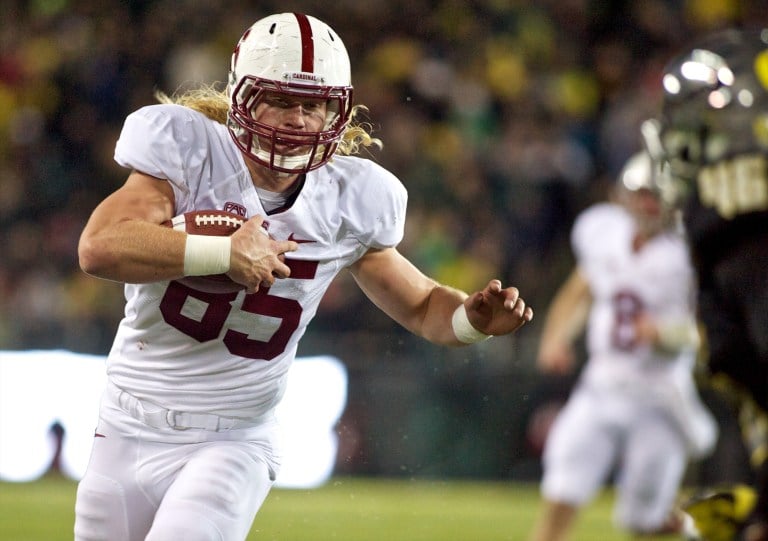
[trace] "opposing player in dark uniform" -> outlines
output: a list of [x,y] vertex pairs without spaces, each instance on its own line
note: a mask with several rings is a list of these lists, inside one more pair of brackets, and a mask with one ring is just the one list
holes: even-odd
[[[660,119],[644,126],[649,148],[661,161],[660,186],[681,206],[699,283],[699,316],[706,329],[707,361],[713,380],[728,387],[740,399],[742,427],[754,466],[756,496],[749,505],[737,505],[742,493],[734,490],[709,499],[726,503],[733,520],[730,538],[758,541],[768,541],[768,460],[766,434],[768,403],[768,29],[753,31],[722,31],[705,38],[668,63],[663,76],[664,100]],[[704,533],[701,538],[716,538],[717,533]]]

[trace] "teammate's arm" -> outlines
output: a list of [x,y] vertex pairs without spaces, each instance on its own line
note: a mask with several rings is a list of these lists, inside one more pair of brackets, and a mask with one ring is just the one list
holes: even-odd
[[558,290],[550,304],[541,336],[537,360],[537,366],[544,372],[559,374],[566,374],[571,370],[575,362],[574,341],[584,330],[592,302],[592,297],[588,283],[577,266]]
[[394,248],[370,250],[352,266],[351,272],[364,293],[381,309],[406,329],[432,342],[445,345],[463,345],[454,332],[452,320],[457,307],[464,304],[469,322],[473,328],[487,335],[498,335],[507,334],[516,330],[533,317],[532,309],[526,306],[515,287],[502,288],[499,280],[493,280],[482,290],[469,295],[464,292],[438,283],[421,272]]
[[697,323],[694,317],[682,317],[661,321],[656,321],[644,312],[638,318],[636,322],[636,335],[640,341],[651,344],[660,351],[675,354],[687,349],[696,350],[700,345],[700,335]]

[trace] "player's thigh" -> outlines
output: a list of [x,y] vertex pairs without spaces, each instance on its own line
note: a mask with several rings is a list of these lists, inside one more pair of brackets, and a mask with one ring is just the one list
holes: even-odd
[[583,393],[573,395],[554,422],[546,442],[543,457],[544,473],[542,481],[542,492],[548,500],[580,505],[591,499],[602,486],[610,473],[619,448],[619,440],[617,432],[603,421],[600,410],[601,406],[600,401]]
[[118,436],[114,431],[104,431],[109,433],[105,438],[103,435],[95,436],[88,468],[78,485],[75,508],[75,540],[80,541],[138,541],[143,540],[153,519],[156,508],[141,489],[133,472],[135,472],[138,440]]
[[646,416],[638,421],[628,437],[621,470],[617,482],[618,495],[617,508],[617,519],[625,526],[637,530],[650,530],[660,527],[665,521],[674,504],[687,464],[687,449],[684,435],[675,422],[662,414]]
[[199,446],[166,492],[146,541],[175,541],[181,539],[188,541],[232,541],[245,539],[255,516],[273,484],[269,468],[258,452],[258,446],[248,442],[223,441],[209,443]]

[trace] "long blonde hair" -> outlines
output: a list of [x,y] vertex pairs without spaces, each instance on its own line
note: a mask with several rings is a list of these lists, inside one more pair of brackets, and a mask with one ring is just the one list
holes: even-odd
[[[229,97],[225,91],[221,91],[210,84],[199,88],[187,90],[182,93],[169,95],[161,91],[155,92],[155,97],[160,103],[181,105],[190,108],[203,114],[212,120],[226,125],[230,103]],[[374,146],[380,149],[384,146],[381,140],[371,135],[372,127],[370,123],[356,121],[357,115],[369,109],[363,105],[354,105],[350,116],[350,120],[344,132],[338,147],[337,152],[343,155],[351,155],[358,154],[362,148]]]

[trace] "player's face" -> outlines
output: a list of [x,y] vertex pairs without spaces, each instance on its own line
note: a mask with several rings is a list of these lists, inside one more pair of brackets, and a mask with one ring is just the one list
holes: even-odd
[[[317,133],[323,129],[326,121],[327,100],[289,96],[276,93],[267,93],[264,98],[256,107],[253,114],[255,120],[274,127],[299,132],[305,132],[309,134]],[[305,148],[300,146],[287,149],[278,142],[275,149],[279,152],[294,155],[308,152]],[[308,143],[312,142],[308,138]]]
[[648,234],[654,234],[660,231],[664,226],[665,218],[663,205],[658,195],[650,190],[646,189],[640,189],[627,195],[627,206],[631,214],[634,216],[639,228]]

